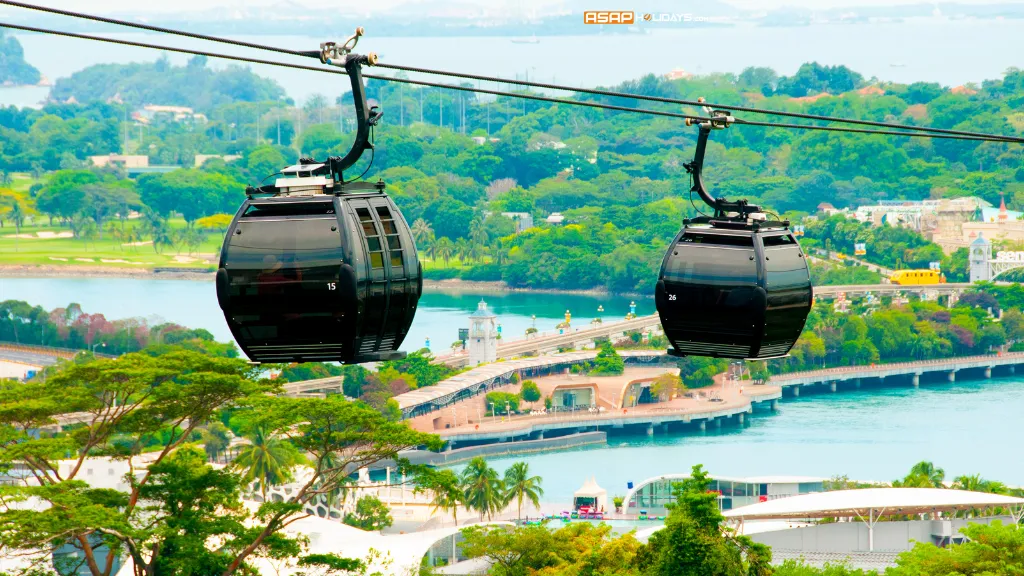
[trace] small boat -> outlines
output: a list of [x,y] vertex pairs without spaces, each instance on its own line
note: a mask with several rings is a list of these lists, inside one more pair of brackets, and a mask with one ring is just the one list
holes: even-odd
[[530,36],[532,37],[526,38],[514,38],[510,41],[515,44],[539,44],[539,39],[534,35]]

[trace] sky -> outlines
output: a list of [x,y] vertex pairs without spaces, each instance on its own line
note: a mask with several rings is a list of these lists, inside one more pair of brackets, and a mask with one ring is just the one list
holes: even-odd
[[[131,13],[173,12],[203,10],[216,7],[220,8],[269,6],[289,4],[312,7],[324,6],[319,1],[311,0],[158,0],[144,7],[138,0],[90,0],[86,3],[81,0],[38,0],[40,4],[59,8],[81,10],[96,13],[110,12]],[[906,4],[929,4],[933,2],[914,0],[724,0],[728,3],[746,9],[769,9],[791,6],[810,8],[831,8],[851,6]],[[430,0],[411,1],[406,0],[332,0],[330,10],[361,9],[365,11],[370,6],[376,9],[386,10],[405,3],[423,5],[437,2]],[[496,3],[531,9],[542,8],[546,5],[562,3],[542,0],[488,0],[492,5]],[[1022,4],[1023,0],[955,0],[960,4]],[[644,0],[621,0],[622,5],[637,5],[639,11]],[[605,5],[609,2],[605,0],[595,3]],[[463,0],[471,4],[473,0]]]

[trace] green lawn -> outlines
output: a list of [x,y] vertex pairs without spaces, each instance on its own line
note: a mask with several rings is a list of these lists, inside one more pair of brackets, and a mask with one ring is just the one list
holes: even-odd
[[[218,252],[222,242],[222,232],[210,231],[198,251],[190,254],[187,247],[163,248],[160,254],[155,252],[151,243],[135,246],[130,246],[114,240],[105,232],[102,239],[87,242],[65,236],[70,235],[70,228],[55,226],[22,226],[21,237],[15,239],[15,228],[7,222],[0,230],[0,265],[93,266],[117,268],[146,269],[156,267],[180,267],[205,269],[215,265]],[[185,222],[181,218],[169,221],[173,228],[184,228]],[[130,227],[137,225],[139,221],[128,221],[125,226]]]

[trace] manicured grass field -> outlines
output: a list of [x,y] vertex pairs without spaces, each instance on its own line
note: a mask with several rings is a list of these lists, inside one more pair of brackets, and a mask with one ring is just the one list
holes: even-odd
[[[0,265],[22,265],[55,266],[67,265],[143,269],[158,267],[207,268],[214,266],[222,241],[222,232],[209,231],[199,249],[190,254],[187,246],[161,247],[161,253],[155,252],[151,243],[135,246],[127,245],[113,238],[105,232],[102,239],[86,241],[69,237],[71,232],[69,228],[56,226],[22,226],[21,237],[15,238],[15,227],[6,222],[0,233]],[[169,222],[174,229],[185,227],[184,219],[174,219]],[[137,225],[138,221],[127,221],[125,227],[130,228]]]

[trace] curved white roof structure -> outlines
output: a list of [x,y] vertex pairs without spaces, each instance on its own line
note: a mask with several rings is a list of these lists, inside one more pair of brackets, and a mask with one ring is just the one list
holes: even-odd
[[748,520],[801,518],[825,518],[858,516],[869,517],[892,514],[916,514],[929,512],[980,509],[1000,507],[1018,510],[1017,516],[1024,512],[1024,499],[996,494],[947,489],[923,488],[868,488],[864,489],[839,490],[792,496],[749,505],[724,512],[726,518]]

